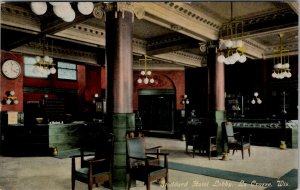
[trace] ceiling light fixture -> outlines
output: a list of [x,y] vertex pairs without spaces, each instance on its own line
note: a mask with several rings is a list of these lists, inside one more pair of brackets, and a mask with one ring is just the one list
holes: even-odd
[[[234,64],[237,62],[244,63],[247,59],[247,58],[244,53],[243,30],[243,21],[234,21],[232,16],[233,12],[233,5],[231,1],[231,18],[229,22],[224,24],[221,28],[220,32],[219,49],[220,54],[217,58],[218,63],[223,63],[227,65]],[[222,36],[230,36],[230,39],[222,39]],[[238,33],[241,33],[241,39],[238,39]],[[234,35],[235,37],[237,39],[234,39]]]
[[148,83],[153,84],[155,82],[154,78],[151,76],[152,72],[147,67],[147,60],[151,60],[152,59],[148,59],[146,53],[144,56],[144,59],[138,59],[141,60],[139,61],[144,60],[144,69],[140,71],[140,75],[138,79],[137,80],[137,81],[140,85],[142,83],[146,84],[150,84]]
[[[36,61],[33,68],[33,72],[37,73],[41,73],[39,74],[46,76],[51,74],[55,74],[56,72],[55,64],[53,62],[53,58],[45,54],[46,45],[45,38],[46,37],[43,37],[42,42],[42,47],[43,57],[37,56],[35,57]],[[53,51],[53,43],[52,45],[52,53]],[[47,49],[49,49],[48,45],[47,44]]]
[[[71,2],[49,2],[53,7],[53,11],[55,15],[59,17],[66,22],[72,22],[75,18],[76,17],[75,12],[72,7],[70,3]],[[78,2],[77,4],[77,8],[80,13],[84,15],[88,15],[92,13],[94,8],[94,4],[91,2]],[[45,2],[31,2],[31,8],[34,13],[38,15],[42,15],[46,13],[47,11],[47,3]]]
[[289,60],[289,55],[287,55],[288,51],[288,50],[283,48],[283,42],[282,37],[283,39],[283,34],[281,33],[279,34],[280,40],[280,46],[278,49],[274,50],[273,49],[274,55],[273,61],[274,63],[272,77],[277,79],[290,78],[292,75],[290,71],[292,69],[288,68],[290,67]]

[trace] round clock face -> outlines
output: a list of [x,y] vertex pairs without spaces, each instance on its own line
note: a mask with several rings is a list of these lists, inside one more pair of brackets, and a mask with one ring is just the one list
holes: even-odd
[[19,63],[17,61],[13,60],[6,60],[2,65],[2,72],[7,78],[14,79],[18,77],[21,73],[21,67]]

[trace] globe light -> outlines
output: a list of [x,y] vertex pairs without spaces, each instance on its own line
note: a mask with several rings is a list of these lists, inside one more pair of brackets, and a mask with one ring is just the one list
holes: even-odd
[[45,62],[49,62],[50,61],[50,57],[46,55],[45,57],[44,55],[44,60]]
[[141,71],[141,75],[145,76],[143,75],[145,75],[145,71],[143,71],[145,70]]
[[56,72],[56,71],[55,67],[51,67],[50,69],[50,73],[53,74],[57,73]]
[[288,69],[290,67],[289,63],[284,63],[283,66],[283,68]]
[[231,48],[233,44],[234,43],[230,40],[226,40],[225,42],[225,46],[228,48]]
[[82,13],[84,15],[88,15],[92,13],[94,8],[94,4],[91,2],[78,2],[77,5],[77,7],[80,13]]
[[255,104],[255,100],[253,99],[252,98],[251,104]]
[[151,70],[147,71],[147,75],[151,75],[151,71],[149,71]]
[[152,84],[156,81],[152,78],[150,80],[151,85]]
[[274,71],[272,74],[273,79],[274,78],[277,78],[277,73]]
[[239,53],[237,52],[235,52],[232,56],[235,61],[238,61],[240,58],[241,57]]
[[149,83],[149,79],[146,77],[144,80],[144,84],[148,84]]
[[223,63],[225,61],[225,57],[222,53],[222,55],[220,55],[217,57],[217,61],[220,63]]
[[76,15],[74,10],[72,9],[71,8],[68,12],[67,16],[62,18],[65,22],[71,22],[75,19]]
[[239,61],[241,63],[247,62],[246,61],[247,59],[245,55],[244,54],[240,56]]
[[277,66],[278,69],[281,69],[283,65],[281,64],[283,63],[278,63]]
[[257,103],[260,104],[262,103],[262,100],[259,98],[257,98]]
[[11,104],[12,101],[9,99],[7,99],[6,102],[6,104]]
[[46,2],[31,2],[31,10],[37,15],[41,15],[45,14],[47,10],[47,6]]
[[52,63],[53,63],[53,58],[51,57],[49,57],[49,62]]
[[291,78],[292,75],[291,72],[288,72],[286,76],[287,78]]
[[36,56],[36,58],[35,56],[36,62],[40,62],[41,61],[41,57],[40,56]]
[[242,40],[237,40],[236,42],[236,46],[237,48],[241,48],[243,45],[243,44]]
[[137,82],[140,84],[143,82],[141,78],[138,78]]
[[20,102],[17,100],[13,100],[13,101],[14,104],[18,104]]
[[55,15],[61,18],[67,17],[69,13],[69,9],[71,9],[70,5],[66,4],[57,3],[57,4],[53,6],[53,11]]
[[226,48],[225,45],[225,41],[222,39],[220,39],[219,42],[219,49],[221,49],[221,50]]
[[232,41],[232,45],[231,48],[236,48],[236,41]]
[[225,57],[224,64],[229,65],[230,65],[230,61],[228,56],[226,59]]

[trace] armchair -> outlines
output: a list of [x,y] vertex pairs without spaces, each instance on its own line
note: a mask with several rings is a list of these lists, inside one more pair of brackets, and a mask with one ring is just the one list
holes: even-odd
[[[148,164],[151,165],[160,165],[160,153],[162,146],[154,146],[156,147],[145,148],[145,150],[148,154],[147,156],[148,160]],[[126,138],[130,138],[141,137],[141,138],[144,142],[143,141],[144,145],[147,143],[145,143],[144,134],[142,132],[138,131],[127,131],[126,136]],[[151,155],[149,154],[150,152],[151,154]],[[152,154],[155,153],[157,154]]]
[[146,153],[145,144],[144,139],[140,137],[135,137],[133,138],[126,138],[127,147],[128,167],[129,173],[128,190],[130,189],[132,180],[137,180],[142,181],[146,184],[147,190],[150,190],[150,186],[151,182],[165,178],[166,186],[166,190],[168,187],[168,162],[167,158],[168,154],[166,153],[160,153],[158,154],[164,156],[164,164],[163,166],[150,164],[147,155],[157,155],[158,153]]
[[203,122],[201,126],[200,125],[198,134],[193,135],[193,144],[192,142],[193,150],[193,159],[194,157],[195,152],[198,148],[199,152],[200,153],[208,153],[209,161],[211,158],[211,154],[213,151],[217,151],[217,141],[216,143],[217,137],[216,138],[217,132],[217,128],[218,126],[216,122],[206,121],[207,122]]
[[[102,138],[98,140],[100,140],[100,144],[97,148],[95,153],[95,157],[87,159],[85,159],[84,151],[81,152],[81,155],[76,156],[72,156],[71,177],[72,190],[76,189],[75,188],[75,180],[88,184],[88,190],[92,190],[94,183],[98,187],[99,183],[108,182],[111,188],[112,182],[112,175],[111,169],[112,165],[113,141],[113,135],[109,133],[109,135],[104,136],[108,138]],[[80,156],[80,167],[76,166],[76,158]]]
[[230,150],[233,150],[233,155],[236,150],[241,150],[242,155],[242,159],[244,159],[244,150],[248,150],[249,158],[250,156],[250,152],[251,144],[250,140],[251,135],[250,134],[247,141],[243,140],[246,138],[244,136],[240,136],[239,133],[234,133],[232,123],[227,121],[222,123],[222,127],[224,142],[227,143],[227,152],[229,153]]

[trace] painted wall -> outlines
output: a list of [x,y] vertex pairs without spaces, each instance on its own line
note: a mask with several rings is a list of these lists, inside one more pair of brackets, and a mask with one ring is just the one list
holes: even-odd
[[[4,76],[3,75],[1,70],[0,87],[1,88],[0,93],[1,102],[0,107],[0,111],[15,111],[22,112],[23,110],[23,71],[24,69],[23,58],[22,54],[10,52],[7,52],[1,51],[1,68],[3,63],[3,62],[9,59],[15,60],[16,61],[20,63],[22,71],[20,75],[17,79],[9,79]],[[7,96],[7,92],[12,90],[16,91],[15,92],[15,95],[17,98],[19,102],[18,104],[8,105],[4,104],[3,101]]]
[[[76,90],[77,92],[78,98],[76,103],[83,108],[86,102],[92,102],[94,94],[98,93],[100,97],[105,98],[105,90],[107,85],[106,72],[106,68],[104,67],[78,64],[77,69],[78,70],[77,81],[59,80],[56,75],[51,75],[48,79],[28,78],[24,77],[24,73],[22,72],[21,76],[14,80],[10,80],[1,75],[1,101],[6,97],[5,92],[11,90],[15,90],[17,97],[18,95],[19,105],[5,105],[1,104],[1,111],[11,110],[23,112],[23,102],[30,101],[41,101],[45,93],[37,91],[35,92],[23,92],[24,87],[46,89],[55,89]],[[133,98],[134,106],[134,110],[138,110],[138,90],[143,89],[174,89],[176,92],[176,110],[184,109],[184,105],[180,103],[185,92],[185,73],[182,69],[177,71],[154,71],[153,75],[156,79],[156,84],[150,85],[138,84],[136,81],[140,72],[134,72],[134,94]],[[1,60],[2,62],[7,59],[15,59],[21,64],[22,70],[24,70],[23,55],[21,54],[2,51],[1,54]],[[48,93],[49,98],[57,98],[56,93]]]

